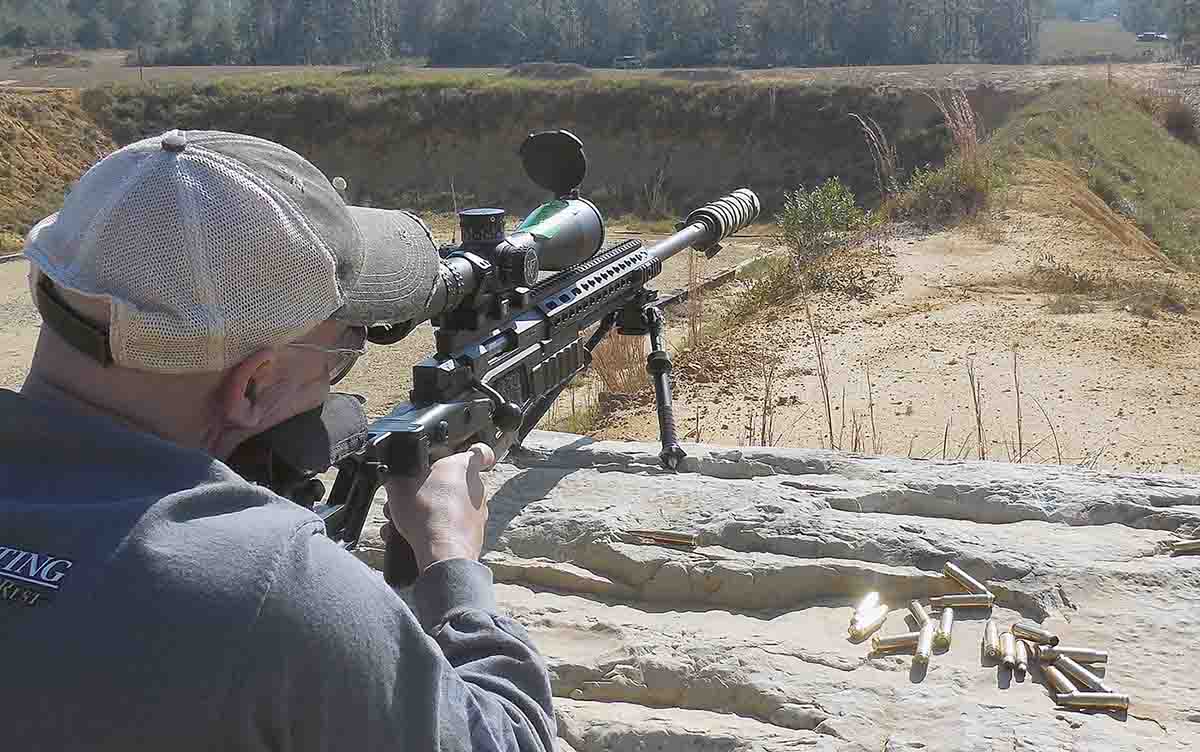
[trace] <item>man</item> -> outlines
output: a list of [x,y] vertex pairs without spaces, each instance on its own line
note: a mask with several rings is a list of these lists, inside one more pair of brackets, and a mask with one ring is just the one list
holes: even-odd
[[546,668],[522,628],[496,611],[489,570],[478,562],[487,510],[478,473],[495,461],[486,445],[440,461],[422,484],[397,480],[387,483],[389,519],[412,546],[422,572],[412,592],[420,622],[381,577],[326,538],[316,515],[240,477],[222,462],[245,440],[322,403],[365,345],[365,326],[417,319],[433,287],[438,262],[431,246],[411,242],[417,223],[404,213],[346,207],[324,175],[297,154],[268,141],[230,133],[174,131],[121,149],[89,169],[58,212],[34,227],[26,241],[32,290],[44,320],[32,366],[20,394],[0,390],[0,719],[5,748],[17,750],[550,750],[555,736]]

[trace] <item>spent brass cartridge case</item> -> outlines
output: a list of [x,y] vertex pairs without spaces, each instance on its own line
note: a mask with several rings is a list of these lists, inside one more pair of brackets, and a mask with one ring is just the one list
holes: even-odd
[[1128,710],[1131,701],[1129,695],[1107,692],[1074,692],[1060,695],[1056,699],[1057,703],[1066,707],[1111,709]]
[[1186,540],[1184,541],[1175,541],[1170,544],[1175,553],[1200,553],[1200,540]]
[[864,639],[880,628],[883,625],[890,610],[888,606],[884,605],[879,605],[874,610],[867,614],[867,618],[863,621],[855,620],[850,626],[849,633],[852,639],[859,640]]
[[1068,656],[1060,656],[1055,660],[1053,665],[1082,687],[1102,693],[1108,693],[1113,691],[1104,684],[1102,679]]
[[939,624],[934,636],[934,644],[939,647],[948,647],[951,643],[951,638],[954,620],[954,610],[950,607],[945,607],[941,612]]
[[1031,642],[1053,646],[1057,646],[1059,642],[1058,636],[1049,631],[1029,622],[1018,622],[1012,626],[1011,632],[1017,637],[1023,638]]
[[1003,664],[1010,669],[1015,668],[1016,662],[1016,641],[1014,635],[1007,631],[1000,635],[1001,647],[1001,655]]
[[1001,649],[1000,641],[997,624],[994,619],[988,619],[985,625],[983,644],[984,655],[989,658],[999,658]]
[[878,592],[870,592],[859,603],[851,617],[852,624],[856,621],[862,621],[864,617],[875,610],[878,606],[880,602],[880,596]]
[[991,608],[994,603],[994,595],[990,594],[967,594],[938,596],[930,598],[931,608],[937,610],[948,607],[959,608]]
[[1016,640],[1015,652],[1016,662],[1016,667],[1019,672],[1024,673],[1028,672],[1029,655],[1029,645],[1023,640]]
[[1069,694],[1078,691],[1075,686],[1065,674],[1053,665],[1042,665],[1041,670],[1051,688],[1058,694]]
[[1040,661],[1052,662],[1061,656],[1066,656],[1080,663],[1108,663],[1108,651],[1058,645],[1060,646],[1042,646],[1037,653]]
[[919,630],[924,624],[929,623],[930,619],[929,613],[916,599],[909,602],[909,610],[915,620]]
[[959,567],[951,562],[946,562],[943,568],[943,573],[947,576],[954,580],[970,593],[977,594],[991,594],[985,585],[971,576]]
[[910,632],[901,634],[885,636],[876,635],[872,639],[872,652],[880,653],[898,650],[915,648],[918,644],[920,632]]
[[913,659],[914,664],[927,664],[932,654],[935,625],[931,622],[924,625],[920,631],[918,641],[916,652]]

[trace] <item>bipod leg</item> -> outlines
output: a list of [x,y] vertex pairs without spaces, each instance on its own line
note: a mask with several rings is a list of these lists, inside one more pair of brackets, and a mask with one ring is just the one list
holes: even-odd
[[673,412],[672,393],[669,378],[672,367],[670,356],[665,348],[663,340],[663,315],[656,306],[647,306],[642,313],[650,336],[651,350],[647,358],[647,371],[651,376],[655,387],[656,407],[662,445],[660,460],[667,469],[676,470],[686,454],[677,441]]

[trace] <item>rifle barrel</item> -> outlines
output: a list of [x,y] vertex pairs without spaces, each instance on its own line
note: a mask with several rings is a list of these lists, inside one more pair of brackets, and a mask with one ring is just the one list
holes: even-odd
[[663,240],[647,247],[645,252],[660,261],[664,261],[681,251],[690,247],[709,245],[713,233],[709,227],[701,222],[695,222]]

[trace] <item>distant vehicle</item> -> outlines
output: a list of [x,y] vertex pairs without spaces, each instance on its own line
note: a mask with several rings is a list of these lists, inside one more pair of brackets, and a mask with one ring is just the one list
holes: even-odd
[[1148,31],[1146,32],[1142,32],[1137,34],[1136,38],[1138,42],[1146,42],[1169,41],[1167,34],[1149,31]]
[[616,57],[613,62],[613,67],[619,69],[639,69],[643,67],[643,63],[639,56],[632,55]]

